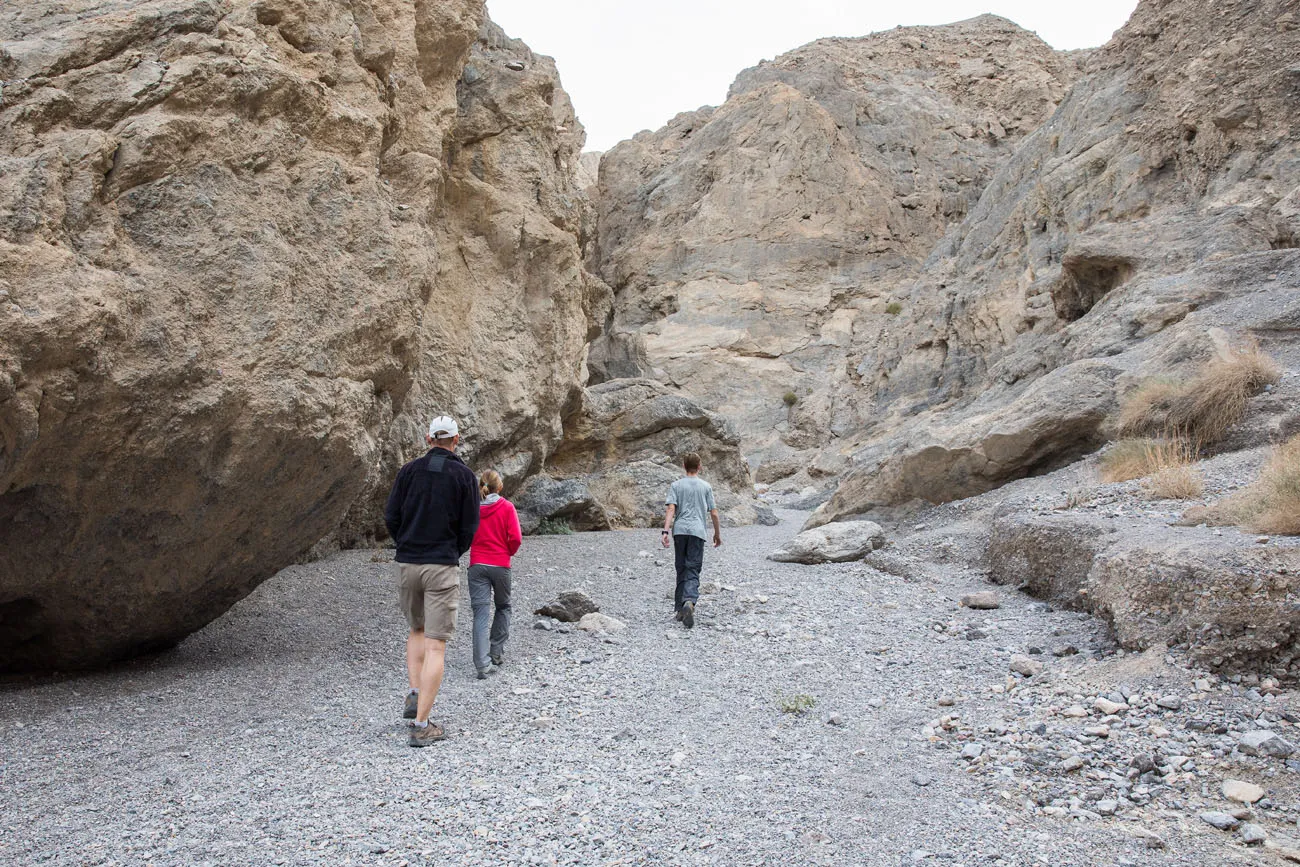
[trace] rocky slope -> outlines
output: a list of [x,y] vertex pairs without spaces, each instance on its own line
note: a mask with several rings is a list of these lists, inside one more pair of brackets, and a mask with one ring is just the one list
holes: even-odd
[[1089,61],[1083,78],[1052,116],[997,173],[968,218],[941,243],[906,297],[901,327],[862,347],[862,404],[875,416],[842,447],[856,466],[817,521],[917,498],[940,500],[965,496],[1068,461],[1103,442],[1116,401],[1142,379],[1179,375],[1207,358],[1256,341],[1287,370],[1278,393],[1261,399],[1277,419],[1259,430],[1282,436],[1300,423],[1291,407],[1300,391],[1296,301],[1300,280],[1300,258],[1294,250],[1300,186],[1300,138],[1293,122],[1300,97],[1300,32],[1291,3],[1202,4],[1172,0],[1141,3],[1130,22]]
[[0,669],[79,667],[176,642],[326,537],[346,543],[374,535],[380,502],[397,463],[420,449],[423,423],[436,410],[459,417],[472,463],[500,468],[514,487],[539,471],[562,434],[565,409],[581,400],[586,346],[606,317],[608,290],[581,266],[591,210],[575,180],[583,134],[551,63],[485,21],[478,0],[319,0],[99,0],[85,4],[45,0],[0,9]]
[[[871,368],[851,348],[876,341],[895,327],[894,303],[945,231],[968,213],[995,172],[1025,136],[1048,118],[1076,73],[1075,62],[1004,19],[986,16],[951,25],[900,29],[859,39],[823,39],[740,74],[723,106],[681,114],[660,131],[642,134],[602,155],[597,198],[599,225],[595,266],[617,293],[609,334],[592,349],[593,376],[654,375],[735,419],[760,479],[779,479],[812,460],[813,453],[862,426],[869,415],[858,394],[858,382]],[[833,459],[822,475],[839,468]]]

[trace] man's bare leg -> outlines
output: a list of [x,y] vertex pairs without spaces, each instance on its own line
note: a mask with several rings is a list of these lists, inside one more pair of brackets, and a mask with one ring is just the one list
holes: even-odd
[[406,653],[408,669],[408,681],[410,690],[417,690],[420,686],[420,676],[423,666],[426,643],[423,630],[409,630]]
[[446,642],[442,640],[426,638],[421,634],[424,642],[423,661],[419,679],[419,698],[416,718],[417,722],[427,722],[435,699],[443,680]]

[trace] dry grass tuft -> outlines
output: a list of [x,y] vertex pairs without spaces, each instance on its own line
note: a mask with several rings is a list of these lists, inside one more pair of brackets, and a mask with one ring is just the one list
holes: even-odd
[[1115,444],[1101,459],[1101,478],[1107,482],[1119,482],[1148,477],[1147,490],[1155,499],[1193,499],[1203,495],[1203,480],[1194,465],[1198,451],[1184,439],[1174,437],[1165,439],[1127,439]]
[[1278,382],[1281,372],[1277,363],[1254,344],[1224,357],[1217,357],[1204,364],[1192,381],[1182,384],[1163,379],[1152,380],[1142,385],[1127,397],[1120,410],[1119,428],[1122,435],[1151,434],[1160,431],[1177,430],[1193,442],[1210,443],[1218,441],[1246,415],[1250,399],[1266,386]]
[[1160,430],[1174,402],[1181,395],[1184,386],[1176,381],[1162,376],[1145,381],[1126,397],[1121,407],[1118,422],[1119,431],[1122,436],[1135,436]]
[[1259,478],[1244,490],[1194,517],[1213,524],[1236,524],[1245,526],[1257,532],[1285,535],[1300,535],[1300,435],[1297,435],[1276,449],[1262,470]]
[[1160,440],[1131,438],[1117,442],[1101,457],[1100,470],[1102,480],[1106,482],[1122,482],[1150,475],[1158,467],[1157,454],[1163,446]]
[[1189,463],[1163,467],[1154,472],[1146,485],[1152,499],[1170,500],[1185,499],[1200,499],[1204,493],[1204,482],[1198,470]]

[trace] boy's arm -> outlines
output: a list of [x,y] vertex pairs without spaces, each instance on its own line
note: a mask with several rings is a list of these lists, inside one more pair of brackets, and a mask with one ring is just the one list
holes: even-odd
[[675,504],[670,503],[667,505],[663,529],[661,533],[661,539],[663,547],[667,548],[670,544],[671,529],[673,524],[676,508]]
[[720,520],[718,510],[715,508],[710,511],[710,516],[711,516],[714,529],[714,547],[718,547],[722,544],[720,528]]

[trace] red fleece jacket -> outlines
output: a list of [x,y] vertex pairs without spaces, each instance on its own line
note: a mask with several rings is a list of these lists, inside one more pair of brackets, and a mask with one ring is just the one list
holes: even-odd
[[479,564],[502,567],[511,567],[511,558],[518,550],[523,540],[515,506],[503,497],[480,507],[480,522],[471,547],[470,565]]

